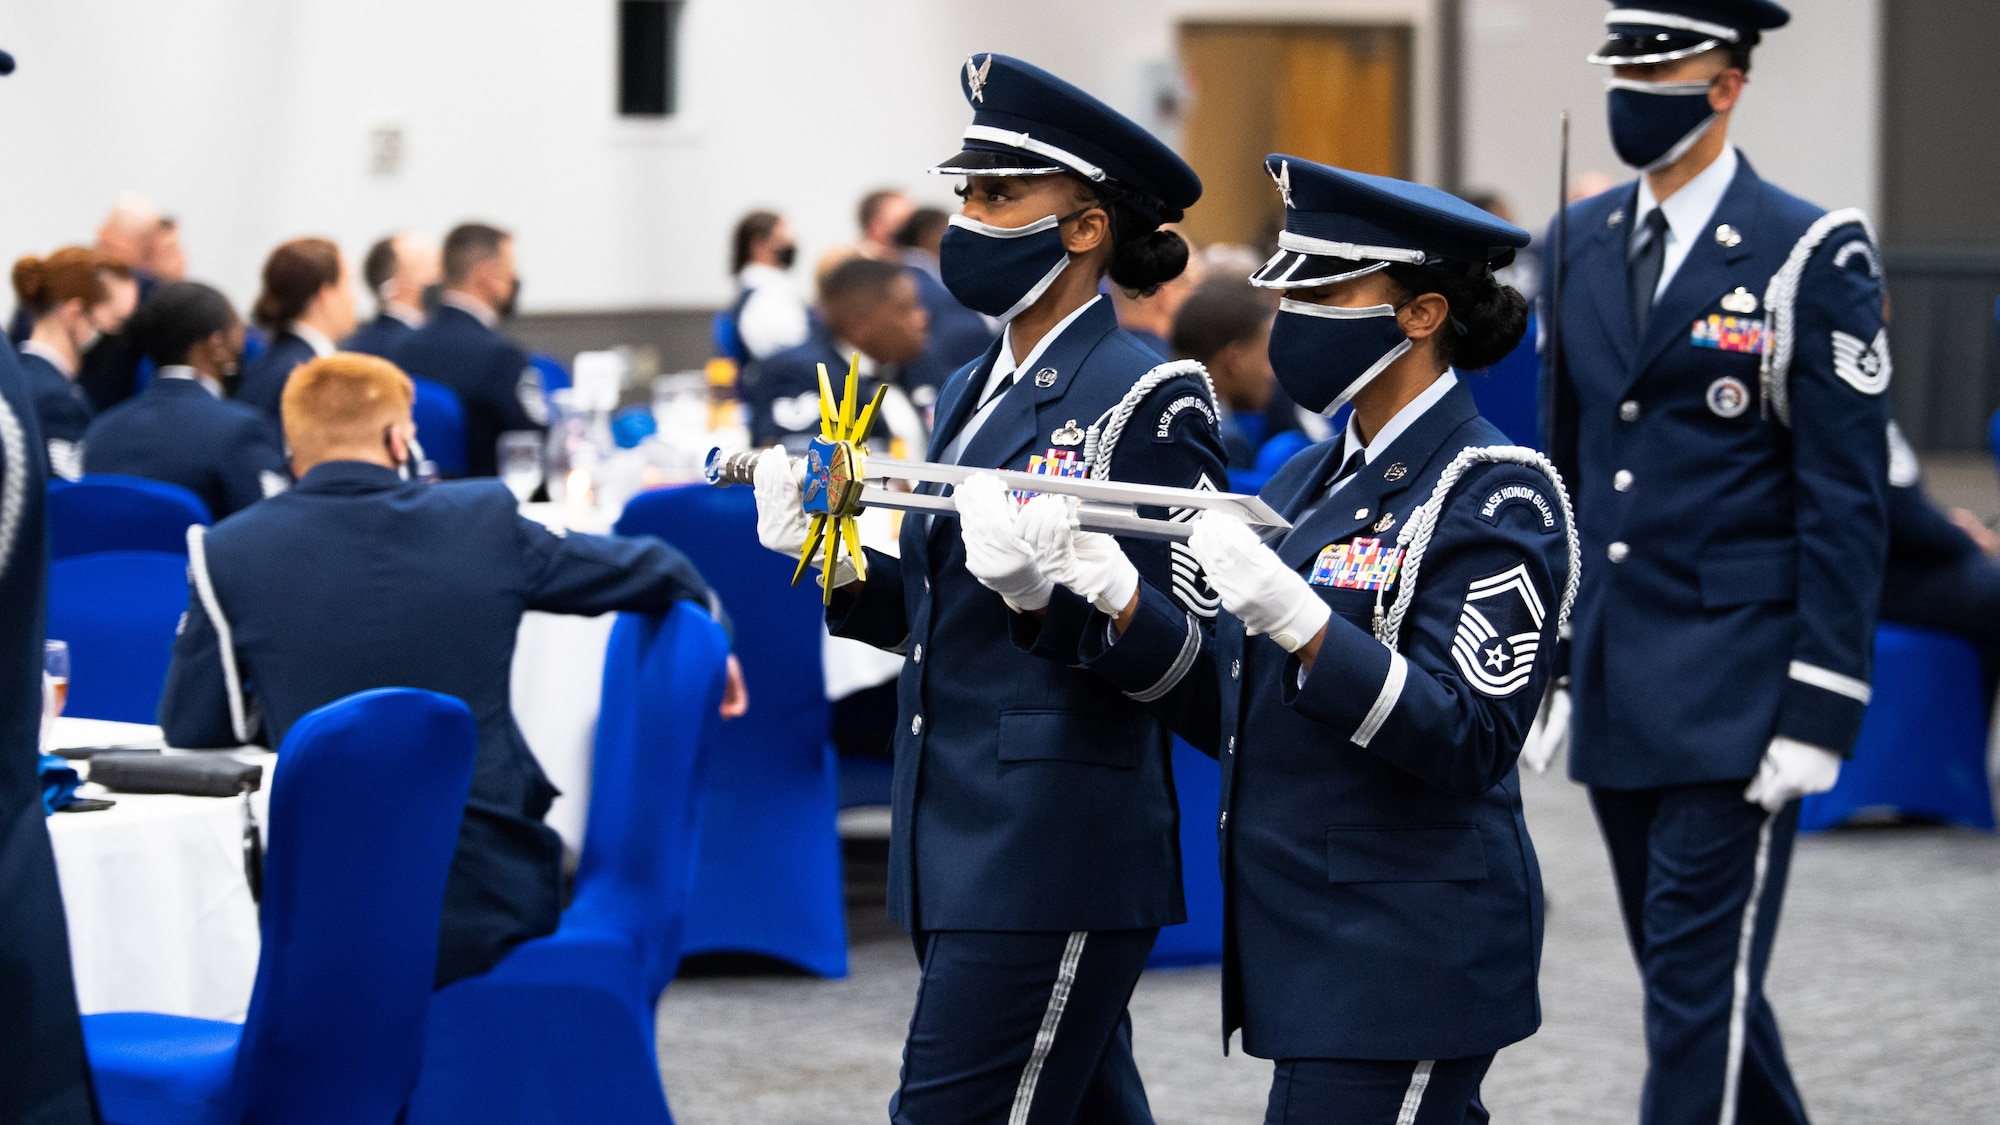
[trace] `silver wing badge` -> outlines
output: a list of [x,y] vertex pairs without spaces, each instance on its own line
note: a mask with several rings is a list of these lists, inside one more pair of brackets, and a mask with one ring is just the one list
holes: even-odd
[[969,100],[976,102],[983,102],[983,90],[989,78],[992,64],[992,56],[989,54],[982,63],[976,65],[972,58],[968,57],[966,64],[966,77],[969,89]]

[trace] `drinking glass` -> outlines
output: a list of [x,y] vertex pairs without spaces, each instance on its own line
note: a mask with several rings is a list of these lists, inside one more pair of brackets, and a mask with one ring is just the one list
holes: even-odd
[[501,478],[520,503],[526,503],[542,483],[544,474],[542,436],[535,431],[516,431],[499,434],[497,445],[497,459]]
[[70,654],[67,642],[60,640],[46,640],[44,648],[44,673],[50,688],[49,719],[60,716],[66,703],[70,674]]

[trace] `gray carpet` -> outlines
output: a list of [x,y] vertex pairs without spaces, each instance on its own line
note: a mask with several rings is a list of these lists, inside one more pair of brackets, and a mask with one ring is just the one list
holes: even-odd
[[[1801,840],[1769,985],[1808,1108],[1821,1125],[2000,1121],[2000,839],[1947,829],[1902,827],[1852,830]],[[837,982],[785,976],[713,977],[676,982],[661,1003],[659,1029],[662,1066],[675,1115],[682,1125],[825,1125],[884,1122],[917,973],[909,944],[879,921],[879,907],[857,904],[851,976]],[[1500,1053],[1485,1090],[1496,1121],[1555,1125],[1632,1122],[1643,1068],[1638,986],[1617,920],[1608,873],[1582,791],[1555,776],[1529,777],[1524,787],[1551,905],[1541,984],[1546,1021],[1538,1035]],[[1148,973],[1132,1003],[1140,1062],[1160,1125],[1260,1121],[1269,1063],[1218,1049],[1216,971],[1186,969]]]

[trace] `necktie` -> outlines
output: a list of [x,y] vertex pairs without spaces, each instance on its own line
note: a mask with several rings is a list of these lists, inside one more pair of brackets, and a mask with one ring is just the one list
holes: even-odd
[[1667,221],[1662,209],[1657,207],[1646,216],[1636,242],[1629,255],[1627,268],[1634,328],[1637,335],[1643,338],[1663,268],[1667,227]]
[[975,411],[982,410],[1003,396],[1009,390],[1016,380],[1019,374],[1018,367],[1002,378],[999,382],[983,399]]
[[1333,476],[1327,490],[1328,494],[1335,490],[1346,480],[1360,471],[1366,465],[1365,448],[1356,450],[1347,457],[1340,468]]

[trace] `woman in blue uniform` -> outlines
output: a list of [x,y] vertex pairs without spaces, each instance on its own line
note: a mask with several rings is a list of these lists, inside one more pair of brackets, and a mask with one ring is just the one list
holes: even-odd
[[[955,496],[967,519],[908,517],[902,523],[900,558],[868,551],[865,582],[842,564],[827,619],[833,632],[907,655],[898,688],[889,897],[891,917],[911,930],[924,973],[891,1116],[896,1123],[1051,1125],[1152,1120],[1131,1052],[1126,1003],[1160,926],[1184,920],[1169,736],[1160,722],[1101,679],[1070,667],[1090,605],[1042,578],[1011,528],[1012,505],[996,486]],[[965,205],[942,238],[942,279],[961,303],[1006,322],[1001,338],[942,388],[930,456],[939,461],[1189,487],[1224,480],[1214,398],[1198,365],[1166,365],[1119,327],[1100,281],[1143,293],[1182,272],[1187,247],[1161,224],[1176,220],[1201,192],[1195,173],[1163,144],[1083,91],[1019,60],[984,54],[966,61],[959,80],[975,115],[960,152],[936,170],[965,176]],[[758,466],[759,539],[796,559],[806,535],[799,480],[781,452],[767,452]],[[1213,612],[1190,559],[1159,544],[1133,544],[1135,563],[1179,609]],[[1029,623],[1065,661],[1042,660],[1016,648],[1011,634]]]
[[338,247],[328,239],[311,237],[289,240],[273,250],[262,267],[262,286],[253,308],[253,321],[272,338],[267,349],[244,367],[241,383],[234,391],[235,398],[263,410],[277,422],[282,393],[293,369],[309,360],[334,354],[336,343],[353,333],[356,321],[351,275]]
[[83,354],[101,333],[118,331],[131,305],[119,309],[109,278],[130,278],[129,268],[95,251],[84,247],[65,247],[44,258],[26,255],[15,262],[11,277],[19,305],[30,314],[34,327],[20,347],[19,360],[39,419],[50,475],[73,479],[82,473],[81,442],[95,412],[77,381]]
[[1089,598],[1105,615],[1083,634],[1083,661],[1221,762],[1224,778],[1220,827],[1226,891],[1225,1035],[1240,1028],[1247,1053],[1277,1060],[1267,1122],[1420,1125],[1487,1120],[1477,1090],[1496,1050],[1535,1031],[1542,893],[1522,812],[1514,763],[1549,674],[1547,657],[1574,591],[1575,551],[1562,484],[1545,461],[1482,419],[1454,367],[1484,368],[1515,347],[1525,327],[1524,301],[1494,278],[1528,234],[1435,189],[1274,156],[1267,163],[1288,208],[1279,252],[1251,280],[1284,293],[1268,350],[1277,378],[1300,405],[1326,414],[1353,403],[1345,435],[1301,451],[1261,493],[1294,527],[1269,547],[1231,515],[1203,512],[1189,541],[1224,606],[1211,641],[1103,536],[1077,532],[1066,499],[1036,497],[1018,524],[1047,576]]

